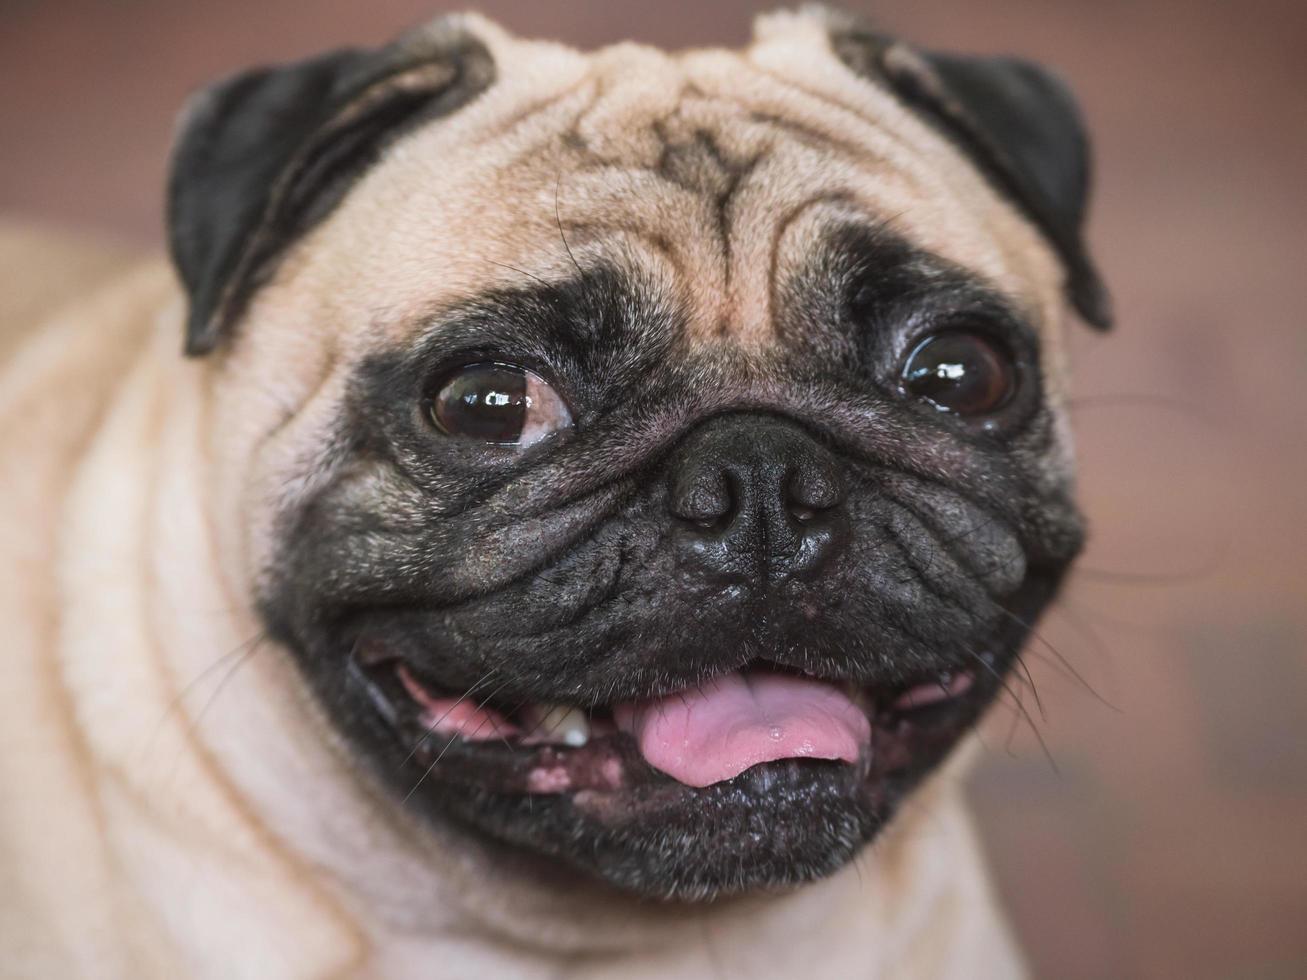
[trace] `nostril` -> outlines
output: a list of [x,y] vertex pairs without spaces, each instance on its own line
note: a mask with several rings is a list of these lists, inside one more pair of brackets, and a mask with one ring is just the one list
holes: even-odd
[[837,507],[844,500],[844,490],[838,475],[832,468],[823,466],[800,466],[790,477],[786,490],[786,505],[789,512],[796,521],[804,523],[814,520],[823,512]]
[[727,526],[729,522],[726,515],[720,517],[684,518],[691,526],[697,529],[708,532],[716,532],[722,530]]
[[701,470],[689,475],[688,479],[676,480],[672,488],[671,509],[675,516],[702,530],[718,530],[728,524],[736,508],[736,495],[725,473],[720,471],[713,473]]

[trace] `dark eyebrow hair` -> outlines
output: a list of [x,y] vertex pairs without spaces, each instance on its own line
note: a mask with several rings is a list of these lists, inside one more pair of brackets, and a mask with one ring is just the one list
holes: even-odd
[[446,356],[458,347],[481,348],[502,347],[529,355],[584,361],[599,350],[664,341],[677,325],[677,317],[660,290],[637,272],[602,262],[560,280],[546,281],[532,278],[517,286],[490,290],[429,314],[414,352],[419,357]]
[[413,398],[439,380],[445,370],[482,360],[511,362],[536,371],[555,383],[561,383],[593,405],[627,386],[645,386],[677,361],[670,353],[683,337],[683,319],[670,293],[637,271],[601,262],[553,282],[524,276],[522,283],[493,289],[444,304],[418,317],[404,342],[370,355],[358,375],[359,394],[369,403],[387,402],[400,392]]
[[1037,344],[1035,315],[978,273],[917,246],[881,223],[847,219],[831,224],[806,262],[786,282],[777,284],[776,331],[781,348],[816,351],[850,366],[857,359],[862,345],[868,338],[901,336],[919,324],[955,315],[982,318]]
[[829,238],[829,246],[845,263],[850,280],[857,285],[853,302],[865,304],[876,302],[887,305],[904,302],[985,306],[1021,315],[1013,301],[979,273],[920,247],[884,228],[845,224],[836,228]]

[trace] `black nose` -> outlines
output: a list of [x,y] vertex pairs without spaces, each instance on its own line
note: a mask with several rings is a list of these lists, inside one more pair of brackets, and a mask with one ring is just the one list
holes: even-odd
[[683,564],[694,568],[715,585],[777,583],[793,578],[812,581],[847,542],[848,528],[844,486],[836,459],[799,425],[776,417],[740,414],[714,418],[692,432],[674,454],[670,470],[669,509],[675,521],[676,547]]

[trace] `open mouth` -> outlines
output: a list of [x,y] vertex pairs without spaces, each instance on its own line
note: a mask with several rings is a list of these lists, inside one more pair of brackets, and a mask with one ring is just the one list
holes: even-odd
[[872,686],[816,677],[764,660],[660,696],[589,707],[531,702],[509,704],[496,698],[492,683],[457,693],[422,675],[413,664],[366,644],[356,652],[351,669],[422,779],[431,778],[510,796],[571,796],[576,803],[660,787],[703,790],[744,778],[754,779],[802,762],[822,762],[845,768],[861,782],[931,765],[975,719],[991,695],[999,677],[992,657],[980,654],[976,670],[935,671],[894,685]]
[[[894,819],[904,801],[961,741],[1004,689],[1030,626],[1059,584],[1058,573],[1031,574],[1004,605],[1005,618],[936,644],[888,646],[878,654],[850,630],[846,647],[826,632],[801,645],[797,625],[781,621],[745,638],[707,630],[701,642],[669,629],[665,648],[638,654],[619,646],[605,659],[588,647],[558,658],[558,674],[545,673],[541,653],[517,663],[504,648],[461,654],[447,628],[436,628],[426,614],[375,610],[343,623],[304,662],[344,667],[311,673],[347,735],[397,803],[442,831],[466,834],[470,846],[553,885],[564,874],[570,888],[597,882],[643,898],[694,902],[758,890],[784,889],[822,878],[846,865]],[[731,649],[776,652],[732,659]],[[703,664],[697,677],[685,667]]]

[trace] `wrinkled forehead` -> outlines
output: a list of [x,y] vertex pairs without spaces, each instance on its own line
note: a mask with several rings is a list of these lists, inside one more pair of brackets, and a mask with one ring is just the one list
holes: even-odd
[[310,275],[315,262],[332,290],[332,306],[350,318],[400,325],[438,306],[494,289],[565,278],[579,267],[622,267],[673,292],[687,312],[687,330],[754,348],[769,343],[777,290],[828,247],[835,227],[853,224],[889,229],[898,239],[972,273],[1037,323],[1053,322],[1061,302],[1058,264],[1039,236],[940,135],[902,108],[892,95],[854,76],[825,50],[819,59],[792,44],[759,44],[743,52],[713,50],[671,54],[626,44],[588,56],[553,46],[504,40],[495,55],[502,72],[495,85],[463,113],[405,137],[367,174],[319,233],[322,247],[306,250]]

